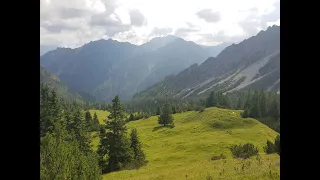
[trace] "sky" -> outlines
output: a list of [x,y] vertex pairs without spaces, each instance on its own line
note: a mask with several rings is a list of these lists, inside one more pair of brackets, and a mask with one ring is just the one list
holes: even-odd
[[111,38],[123,42],[129,42],[133,44],[139,45],[144,43],[155,37],[170,35],[174,35],[201,45],[217,45],[224,42],[239,42],[256,34],[261,30],[266,30],[268,26],[276,25],[280,25],[280,0],[190,0],[40,0],[40,47],[68,47],[75,48],[95,40]]

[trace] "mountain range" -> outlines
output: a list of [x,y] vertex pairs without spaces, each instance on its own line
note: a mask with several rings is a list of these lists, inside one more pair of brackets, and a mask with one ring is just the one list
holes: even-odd
[[257,35],[247,39],[237,44],[226,43],[216,46],[202,46],[190,41],[171,35],[164,37],[153,38],[148,42],[138,46],[125,42],[119,42],[113,39],[93,41],[88,43],[78,48],[73,49],[69,48],[58,48],[46,53],[40,57],[40,65],[46,69],[67,84],[69,88],[79,92],[84,92],[93,96],[98,100],[109,101],[116,95],[120,96],[123,101],[131,100],[134,95],[134,99],[161,97],[168,95],[184,99],[185,98],[205,95],[211,90],[219,89],[226,93],[248,88],[280,91],[280,26],[272,26],[265,31],[261,31]]
[[183,99],[191,97],[196,97],[207,96],[210,91],[215,90],[219,90],[225,93],[229,93],[244,89],[269,90],[280,92],[280,26],[272,26],[265,31],[261,31],[255,36],[249,38],[237,44],[233,44],[224,49],[217,57],[210,57],[200,65],[194,64],[176,75],[172,75],[141,92],[135,95],[134,99],[163,97],[165,96],[178,97]]
[[[111,39],[94,41],[86,44],[81,47],[73,49],[69,48],[60,48],[46,53],[40,57],[40,65],[56,75],[70,87],[77,90],[83,91],[92,95],[101,100],[111,100],[115,95],[119,95],[124,100],[130,100],[135,93],[139,92],[161,80],[168,75],[175,74],[195,63],[201,63],[212,54],[214,47],[203,47],[191,41],[187,41],[181,38],[170,35],[165,37],[160,37],[154,38],[148,42],[139,46],[131,44],[127,42],[120,42]],[[222,48],[217,46],[216,53]]]

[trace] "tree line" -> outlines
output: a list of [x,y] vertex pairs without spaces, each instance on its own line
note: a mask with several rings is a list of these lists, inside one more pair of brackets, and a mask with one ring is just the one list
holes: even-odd
[[181,100],[173,98],[151,99],[146,99],[138,101],[134,101],[126,104],[129,113],[131,113],[127,121],[131,121],[149,117],[151,116],[160,115],[161,111],[166,103],[169,102],[169,108],[172,114],[184,112],[189,111],[198,111],[202,112],[205,108],[212,107],[224,108],[238,110],[244,110],[241,116],[245,118],[249,117],[258,119],[259,121],[268,126],[274,130],[280,133],[280,95],[276,93],[272,92],[262,91],[255,91],[250,90],[246,91],[239,91],[237,92],[224,94],[220,91],[211,91],[208,96],[209,97],[187,100]]
[[[127,137],[125,124],[124,111],[118,97],[115,97],[113,103],[110,107],[110,115],[106,126],[99,126],[97,114],[91,115],[89,111],[85,112],[80,104],[70,101],[64,101],[59,98],[54,90],[50,88],[46,85],[40,84],[40,179],[78,179],[101,179],[101,174],[103,173],[126,169],[139,168],[147,162],[145,153],[142,150],[142,145],[138,137],[137,129],[133,129],[130,134],[130,138]],[[97,152],[92,151],[90,132],[100,130],[100,144]]]
[[46,180],[57,179],[101,179],[101,172],[98,163],[98,156],[90,148],[90,141],[88,128],[88,124],[84,119],[82,114],[80,108],[76,108],[73,110],[63,109],[55,91],[46,86],[41,84],[40,87],[40,179]]

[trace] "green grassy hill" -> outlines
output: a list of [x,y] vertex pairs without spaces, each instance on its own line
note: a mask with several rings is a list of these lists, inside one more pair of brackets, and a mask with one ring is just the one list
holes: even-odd
[[[280,179],[280,158],[277,154],[267,155],[263,152],[263,146],[265,146],[267,140],[273,141],[277,134],[276,132],[254,119],[248,118],[245,119],[240,117],[240,111],[212,108],[208,108],[202,113],[192,111],[173,115],[174,119],[175,127],[171,129],[162,127],[158,125],[156,116],[141,120],[133,121],[127,124],[128,130],[132,128],[137,128],[145,152],[147,156],[148,164],[138,170],[126,170],[103,175],[103,179],[119,179],[123,180],[127,179],[134,180],[167,179],[173,180],[177,179],[187,179],[198,180],[210,179],[209,176],[213,179]],[[238,159],[233,159],[229,147],[234,144],[247,143],[252,143],[259,148],[260,161],[256,156],[246,160]],[[224,154],[228,159],[212,161],[210,158],[215,155],[219,155]],[[92,143],[96,146],[98,142],[97,135]]]
[[111,113],[106,111],[100,110],[89,110],[91,114],[92,118],[94,115],[94,113],[96,113],[100,124],[105,124],[105,120],[109,118],[107,118],[110,114]]

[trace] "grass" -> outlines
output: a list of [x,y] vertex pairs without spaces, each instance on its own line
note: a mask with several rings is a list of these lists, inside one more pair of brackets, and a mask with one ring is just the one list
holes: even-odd
[[110,114],[110,112],[101,110],[89,110],[89,111],[91,114],[93,118],[94,114],[95,113],[96,113],[100,124],[105,124],[105,120],[109,119],[107,118]]
[[[245,119],[240,117],[240,111],[236,111],[216,108],[208,108],[202,113],[192,111],[173,115],[175,126],[174,128],[158,128],[157,117],[155,116],[145,119],[130,122],[127,125],[129,133],[131,128],[137,128],[140,139],[144,145],[143,148],[147,156],[148,164],[138,170],[126,170],[103,175],[103,179],[139,180],[162,179],[171,179],[169,180],[182,179],[203,180],[210,176],[213,179],[279,179],[280,171],[280,157],[276,154],[267,155],[263,152],[263,148],[268,140],[273,141],[277,134],[276,132],[254,119],[248,118]],[[259,148],[260,158],[254,157],[245,160],[241,159],[233,159],[230,149],[231,145],[249,142],[253,144]],[[227,158],[213,161],[211,159],[212,156],[219,156],[222,153]],[[98,142],[97,137],[94,139],[96,146]]]
[[[95,113],[96,113],[100,124],[105,124],[105,120],[109,118],[107,118],[110,114],[110,112],[101,110],[89,110],[89,111],[91,114],[93,118],[94,114]],[[92,132],[91,135],[92,141],[91,143],[92,149],[96,151],[98,147],[99,141],[99,137],[98,132]]]

